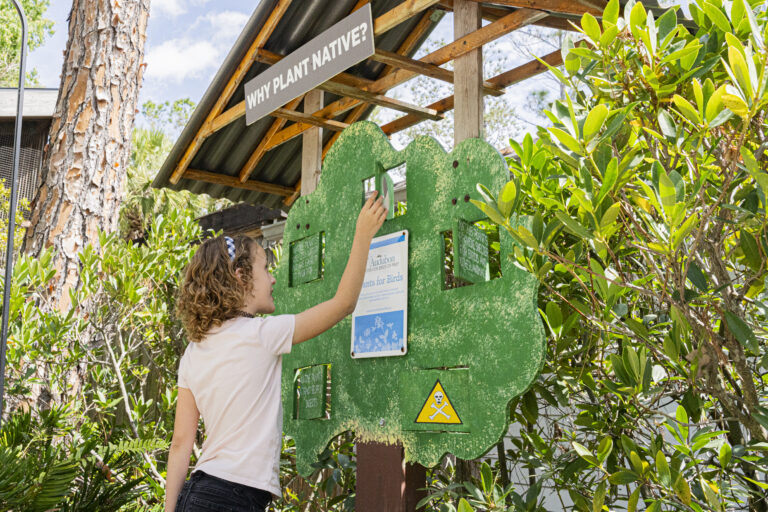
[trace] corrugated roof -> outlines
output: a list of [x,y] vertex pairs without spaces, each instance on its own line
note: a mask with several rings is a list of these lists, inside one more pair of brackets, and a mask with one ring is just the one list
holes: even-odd
[[[233,201],[264,205],[270,208],[286,208],[280,196],[181,178],[175,186],[169,182],[170,176],[252,42],[276,4],[277,0],[263,0],[254,12],[208,88],[153,182],[155,188],[167,187],[176,190],[189,190],[195,193],[205,193],[217,198],[227,198]],[[267,50],[285,56],[307,42],[349,14],[358,0],[305,0],[293,2],[264,46]],[[241,117],[207,138],[188,167],[230,176],[236,176],[275,119],[266,117],[249,126],[245,126],[245,118]],[[290,187],[295,186],[301,174],[301,136],[267,152],[251,175],[249,179]],[[411,32],[420,19],[415,16],[375,39],[376,48],[395,51]],[[372,79],[376,79],[384,68],[383,64],[367,60],[346,71],[357,76]],[[373,0],[371,4],[374,19],[399,4],[402,0]],[[250,68],[243,83],[267,69],[268,65],[256,62]],[[229,101],[225,110],[244,100],[242,84]],[[331,103],[340,97],[325,92],[325,104]],[[428,36],[431,30],[426,30],[414,48],[418,48]],[[324,144],[334,133],[324,129]],[[369,107],[361,119],[367,117],[373,107]],[[303,110],[303,103],[296,110]]]
[[[278,4],[278,0],[262,0],[254,12],[217,73],[155,178],[153,186],[208,194],[214,197],[287,210],[283,196],[184,178],[172,185],[170,178],[249,48]],[[236,178],[274,120],[268,116],[249,126],[245,125],[245,117],[241,116],[206,138],[190,162],[188,168]],[[277,55],[287,55],[318,35],[349,14],[355,6],[360,4],[359,0],[293,0],[263,47]],[[600,4],[604,5],[604,0],[574,0],[564,3],[557,0],[510,0],[483,2],[483,16],[487,19],[497,19],[523,8],[549,12],[548,16],[535,22],[539,25],[568,29],[570,20],[577,23],[581,16],[573,11],[600,13]],[[296,137],[266,152],[251,174],[248,180],[294,188],[301,176],[301,137]],[[375,38],[376,49],[393,52],[399,49],[424,15],[419,13]],[[222,111],[230,109],[244,101],[243,84],[268,68],[268,64],[254,62]],[[433,24],[419,36],[406,55],[411,57],[425,41],[443,12],[453,10],[453,0],[441,0],[434,7]],[[347,70],[350,74],[371,80],[378,79],[385,65],[369,59]],[[370,0],[374,20],[401,4],[404,0]],[[325,92],[325,105],[330,104],[340,97]],[[643,1],[644,5],[659,13],[660,7],[654,2]],[[335,133],[323,129],[325,145]],[[373,107],[369,106],[359,119],[367,117]],[[348,111],[335,118],[342,122]],[[302,103],[295,110],[303,111]]]

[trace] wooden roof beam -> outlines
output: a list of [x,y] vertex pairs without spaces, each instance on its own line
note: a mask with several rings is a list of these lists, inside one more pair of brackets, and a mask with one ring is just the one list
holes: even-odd
[[[238,181],[241,183],[245,183],[267,150],[266,147],[274,135],[281,130],[288,119],[282,118],[277,118],[270,126],[265,134],[261,139],[257,147],[243,166],[239,172]],[[285,108],[293,110],[298,107],[304,96],[301,96],[286,104]]]
[[169,180],[173,184],[177,183],[196,154],[205,139],[204,133],[211,133],[206,126],[214,120],[223,110],[237,88],[245,77],[251,65],[253,57],[259,48],[263,46],[269,38],[293,0],[278,0],[277,4],[272,11],[246,53],[241,60],[222,92],[195,136],[188,146],[184,154],[177,164]]
[[[487,80],[497,87],[504,88],[541,73],[547,71],[547,67],[537,60],[534,60],[507,71]],[[408,128],[422,121],[414,116],[406,115],[382,126],[382,130],[385,134],[390,135]],[[429,107],[443,113],[454,108],[454,96],[451,95],[429,105]],[[551,66],[561,66],[563,62],[561,50],[557,50],[548,54],[541,59]]]
[[236,177],[204,171],[192,169],[187,169],[184,175],[184,178],[198,181],[202,181],[214,184],[222,185],[254,191],[278,195],[286,197],[291,195],[295,191],[291,188],[269,183],[250,180],[243,183]]
[[329,119],[325,119],[291,109],[283,108],[278,108],[269,115],[276,117],[296,122],[302,122],[334,131],[341,131],[350,125],[349,124]]
[[[429,64],[440,65],[498,38],[514,30],[532,23],[547,16],[545,12],[526,9],[520,9],[502,18],[471,33],[427,55],[420,60]],[[369,92],[383,92],[405,82],[416,75],[416,73],[400,69],[376,81],[367,88]],[[328,105],[313,114],[324,118],[332,118],[357,106],[361,101],[348,98],[344,98]],[[302,123],[296,123],[275,134],[267,149],[274,147],[290,140],[312,126]]]
[[[531,23],[534,25],[568,31],[579,32],[571,23],[568,18],[551,15]],[[493,22],[507,15],[510,11],[503,8],[483,6],[481,10],[481,14],[484,20]],[[441,10],[453,12],[453,0],[441,0],[438,5]]]
[[389,11],[378,17],[373,21],[374,35],[379,35],[391,29],[415,15],[431,7],[440,0],[406,0]]
[[[454,82],[454,72],[443,68],[406,57],[393,52],[377,49],[374,56],[369,59],[402,69],[406,69],[425,76],[453,84]],[[486,94],[494,96],[500,96],[504,94],[503,90],[492,87],[489,82],[484,81],[483,91]]]
[[[601,0],[586,0],[582,1],[576,0],[491,0],[495,4],[518,8],[523,8],[536,9],[556,13],[575,15],[580,16],[585,13],[589,13],[597,17],[601,17],[603,13],[604,8],[607,3]],[[471,0],[476,2],[480,2],[484,0]]]
[[368,91],[332,82],[327,82],[317,87],[320,89],[340,96],[352,98],[357,100],[417,116],[423,119],[440,120],[444,117],[433,109],[425,108],[392,98],[390,98],[380,93]]

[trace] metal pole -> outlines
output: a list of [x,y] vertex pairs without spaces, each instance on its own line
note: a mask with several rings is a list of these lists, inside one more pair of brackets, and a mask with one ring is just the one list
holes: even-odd
[[11,190],[5,272],[2,317],[2,331],[0,339],[0,427],[2,424],[2,415],[4,408],[4,383],[9,314],[9,303],[12,280],[15,224],[15,216],[17,205],[17,188],[22,128],[23,101],[27,47],[27,21],[23,8],[18,0],[11,0],[19,15],[21,22],[21,52],[17,104],[17,113],[15,123],[15,131],[13,157],[13,168],[11,182]]

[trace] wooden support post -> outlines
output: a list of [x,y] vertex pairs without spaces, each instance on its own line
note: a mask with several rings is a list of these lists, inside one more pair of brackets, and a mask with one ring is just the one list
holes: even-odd
[[[302,135],[302,171],[301,175],[302,191],[302,195],[308,194],[315,190],[318,181],[321,168],[323,143],[322,145],[322,128],[318,127],[305,131]],[[323,108],[324,98],[324,91],[315,89],[307,93],[304,97],[304,113],[311,114]]]
[[357,453],[357,473],[355,507],[358,512],[415,512],[417,503],[425,496],[426,468],[417,464],[408,464],[404,462],[404,452],[402,446],[377,443],[358,443],[356,447]]
[[[482,45],[456,59],[454,63],[454,94],[455,100],[454,141],[455,145],[467,138],[482,137],[483,131],[483,94],[482,90],[483,80]],[[479,29],[482,21],[480,4],[469,0],[454,0],[454,38],[458,40],[466,35]]]

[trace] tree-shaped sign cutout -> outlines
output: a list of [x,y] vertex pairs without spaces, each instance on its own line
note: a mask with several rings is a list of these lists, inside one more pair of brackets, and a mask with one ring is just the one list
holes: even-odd
[[[363,122],[347,127],[327,155],[318,187],[313,193],[299,198],[289,214],[284,235],[285,254],[276,274],[275,298],[279,313],[296,313],[334,296],[349,253],[366,181],[373,177],[379,182],[386,170],[405,164],[407,185],[407,213],[387,220],[378,235],[408,231],[408,316],[407,353],[401,356],[354,359],[350,356],[351,324],[349,317],[318,338],[294,347],[283,363],[284,429],[296,440],[298,470],[303,474],[311,473],[311,465],[333,437],[347,430],[354,431],[359,440],[403,444],[407,460],[432,467],[448,452],[465,459],[477,458],[498,442],[508,427],[508,403],[531,385],[542,365],[545,352],[543,327],[536,308],[537,284],[535,277],[514,266],[508,258],[513,242],[503,229],[500,234],[501,277],[453,288],[445,286],[446,235],[467,231],[466,226],[485,217],[469,200],[479,198],[475,184],[482,183],[496,191],[509,179],[506,163],[496,150],[481,139],[468,139],[447,154],[433,138],[419,137],[398,153],[374,123]],[[291,269],[303,264],[290,258],[321,255],[321,278],[310,281],[291,280]],[[301,388],[301,374],[318,365],[324,365],[321,397],[315,382],[311,394]],[[308,396],[325,403],[324,414],[306,416],[307,405],[300,402]],[[293,241],[314,240],[323,246],[291,253]],[[483,256],[476,232],[469,241],[477,249],[461,253]],[[444,420],[455,413],[461,421]],[[487,262],[482,260],[473,266],[482,269]]]

